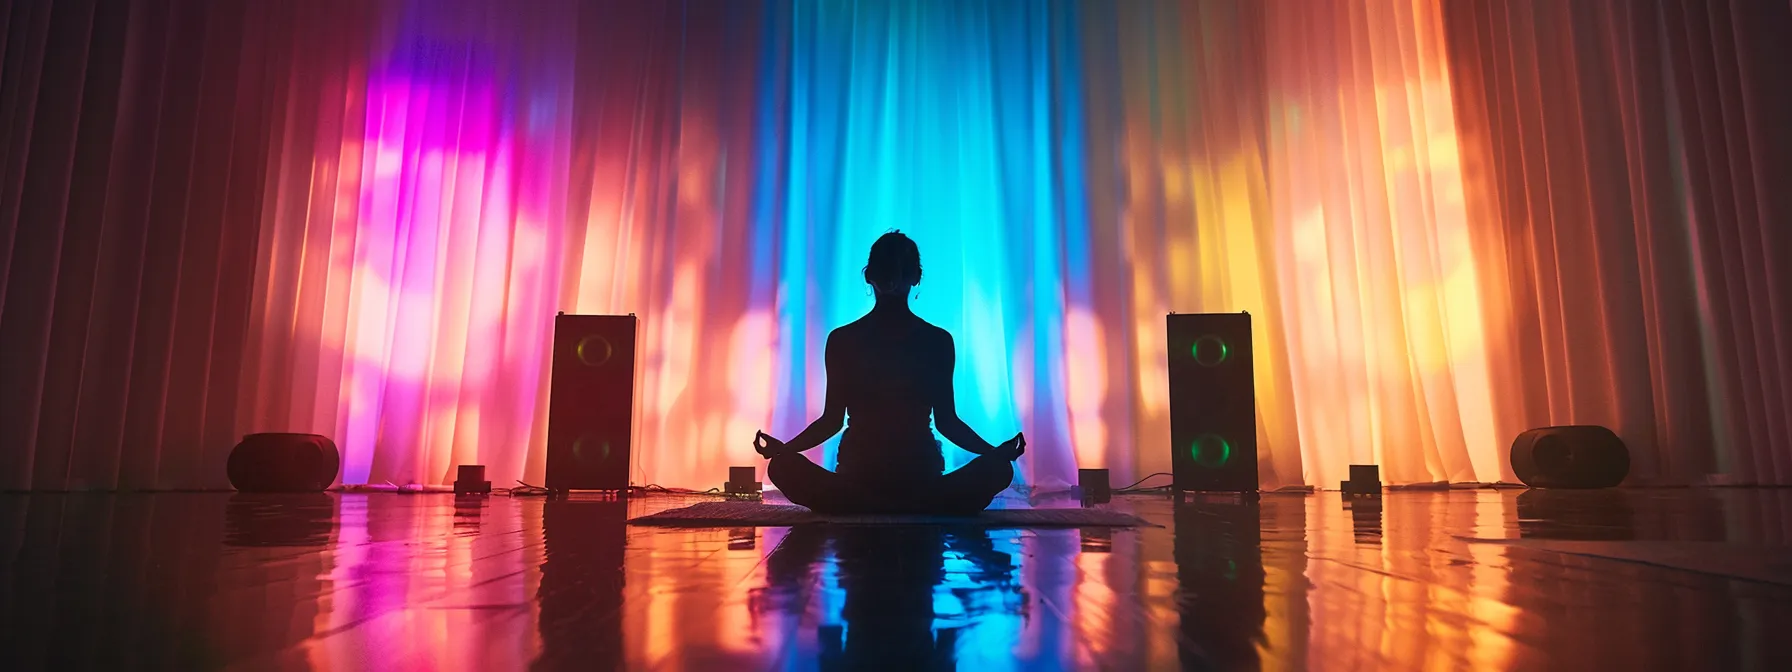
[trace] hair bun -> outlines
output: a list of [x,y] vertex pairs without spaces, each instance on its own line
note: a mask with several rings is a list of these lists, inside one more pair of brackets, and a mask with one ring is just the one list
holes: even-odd
[[893,230],[879,237],[872,245],[867,263],[862,272],[867,283],[878,285],[899,284],[913,286],[919,283],[922,275],[922,269],[917,245],[909,237],[897,230]]

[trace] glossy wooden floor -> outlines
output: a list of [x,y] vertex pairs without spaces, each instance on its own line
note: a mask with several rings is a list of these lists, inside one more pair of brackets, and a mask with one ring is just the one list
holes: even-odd
[[[624,518],[689,502],[667,497],[609,501],[498,497],[458,501],[450,495],[336,494],[276,497],[201,493],[0,495],[0,666],[9,669],[612,669],[1020,668],[1033,669],[1792,669],[1792,588],[1771,581],[1792,571],[1792,490],[1672,490],[1587,493],[1462,490],[1391,493],[1378,500],[1344,500],[1338,493],[1264,496],[1257,505],[1131,496],[1109,504],[1163,526],[1136,530],[986,530],[926,528],[627,529]],[[1551,549],[1574,539],[1630,549],[1668,541],[1692,562],[1719,562],[1699,571]],[[1763,571],[1755,581],[1723,577],[1724,560]]]

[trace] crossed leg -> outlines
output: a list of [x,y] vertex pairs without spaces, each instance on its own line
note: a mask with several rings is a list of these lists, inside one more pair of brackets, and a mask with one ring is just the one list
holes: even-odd
[[821,467],[799,453],[786,453],[773,458],[767,468],[768,478],[791,502],[821,513],[893,513],[970,515],[982,510],[1013,481],[1013,465],[1006,459],[981,455],[958,469],[939,477],[899,491],[872,487]]

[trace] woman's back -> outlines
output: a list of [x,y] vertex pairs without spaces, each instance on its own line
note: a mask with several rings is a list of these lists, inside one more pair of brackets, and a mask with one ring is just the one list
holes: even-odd
[[847,413],[848,429],[839,452],[841,472],[860,472],[895,477],[937,476],[944,467],[939,446],[933,435],[931,419],[936,397],[943,387],[949,386],[952,366],[950,336],[943,330],[912,315],[891,319],[870,315],[833,331],[829,340],[829,386],[839,391]]

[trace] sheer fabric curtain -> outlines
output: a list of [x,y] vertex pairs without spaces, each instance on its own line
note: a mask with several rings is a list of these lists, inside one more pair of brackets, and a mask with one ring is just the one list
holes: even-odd
[[1337,485],[1349,464],[1377,463],[1392,483],[1499,480],[1504,437],[1494,435],[1476,264],[1470,245],[1438,3],[1269,3],[1216,1],[1129,3],[1089,9],[1091,155],[1112,151],[1113,161],[1091,161],[1092,246],[1117,288],[1106,303],[1130,353],[1118,371],[1128,382],[1122,407],[1132,411],[1142,472],[1168,467],[1168,429],[1162,317],[1167,312],[1250,311],[1255,317],[1261,472],[1266,484]]
[[344,483],[438,483],[451,480],[455,463],[485,463],[501,484],[520,477],[541,442],[546,356],[552,316],[560,307],[561,253],[568,216],[576,19],[575,3],[544,0],[507,6],[489,2],[371,3],[340,7],[301,4],[292,8],[298,39],[280,77],[291,84],[280,100],[289,110],[275,145],[261,227],[250,356],[256,375],[244,388],[246,429],[315,432],[333,436],[343,449]]
[[281,80],[269,77],[263,63],[276,58],[292,36],[273,3],[137,3],[69,1],[9,3],[0,13],[5,62],[0,81],[0,489],[204,488],[225,486],[223,460],[235,437],[252,289],[267,136],[279,127]]
[[1786,3],[1715,0],[1708,2],[1456,2],[1445,6],[1465,163],[1471,175],[1472,220],[1490,314],[1485,333],[1494,351],[1500,435],[1546,424],[1589,423],[1611,425],[1632,447],[1633,482],[1689,483],[1717,473],[1736,483],[1792,483],[1792,271],[1792,129],[1792,100],[1780,71],[1792,58],[1792,9]]
[[1391,483],[1510,480],[1504,447],[1525,428],[1566,421],[1610,424],[1633,445],[1638,482],[1691,482],[1715,472],[1749,484],[1790,480],[1788,272],[1788,93],[1775,85],[1792,8],[1777,2],[1186,1],[922,3],[798,0],[710,3],[524,1],[232,3],[60,0],[7,6],[0,123],[0,488],[222,487],[224,455],[244,431],[314,431],[334,436],[345,451],[344,482],[445,482],[455,463],[486,463],[495,481],[539,480],[545,465],[547,338],[555,310],[642,316],[636,483],[710,487],[727,465],[751,463],[750,432],[795,433],[822,403],[821,339],[871,303],[855,276],[870,239],[895,226],[918,237],[928,270],[915,305],[958,336],[960,412],[991,437],[1022,427],[1033,435],[1022,481],[1047,487],[1069,483],[1077,466],[1107,466],[1126,479],[1169,468],[1163,317],[1168,311],[1250,311],[1255,318],[1263,484],[1336,486],[1349,463],[1379,462]]
[[[785,431],[771,421],[792,358],[810,355],[787,348],[776,317],[779,301],[796,301],[801,289],[779,284],[778,227],[773,221],[786,189],[777,181],[778,145],[789,131],[770,122],[783,101],[770,91],[786,85],[764,62],[791,46],[769,40],[776,3],[618,3],[580,8],[567,227],[560,251],[561,307],[575,313],[639,313],[641,353],[637,373],[633,483],[704,488],[719,486],[729,466],[762,464],[749,443],[756,430]],[[545,468],[542,415],[527,470],[532,478]],[[808,410],[799,397],[790,417],[801,417]]]

